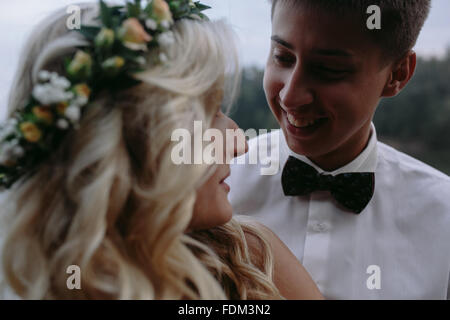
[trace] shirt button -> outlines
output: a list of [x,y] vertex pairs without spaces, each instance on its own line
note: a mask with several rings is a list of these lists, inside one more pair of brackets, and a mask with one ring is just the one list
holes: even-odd
[[325,232],[329,230],[329,228],[327,224],[323,223],[317,223],[315,224],[314,224],[312,228],[314,230],[312,231],[319,232]]

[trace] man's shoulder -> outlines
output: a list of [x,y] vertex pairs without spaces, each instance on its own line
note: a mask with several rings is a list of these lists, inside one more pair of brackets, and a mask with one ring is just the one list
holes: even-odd
[[382,142],[378,142],[378,148],[381,152],[383,159],[384,160],[391,165],[395,166],[403,171],[406,171],[417,174],[418,176],[429,177],[445,182],[450,183],[450,177],[444,173],[429,165],[413,157],[390,146]]
[[[414,230],[415,235],[421,235],[425,236],[430,235],[430,230],[432,230],[434,239],[441,243],[448,243],[449,239],[450,215],[450,177],[444,173],[421,161],[389,146],[379,142],[379,160],[377,174],[381,174],[376,179],[380,196],[379,200],[393,208],[397,222],[403,229]],[[446,251],[450,247],[446,246]]]
[[[443,199],[444,195],[450,195],[450,177],[444,173],[423,162],[392,147],[378,141],[378,148],[380,156],[381,165],[385,164],[384,172],[389,175],[398,179],[397,183],[401,183],[402,187],[406,188],[412,192],[417,191],[417,192],[430,194],[434,197]],[[448,201],[447,196],[445,196],[445,201],[448,202],[450,208],[450,201]]]

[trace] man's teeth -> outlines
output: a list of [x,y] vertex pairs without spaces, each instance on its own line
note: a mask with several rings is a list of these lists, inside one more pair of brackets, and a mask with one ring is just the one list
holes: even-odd
[[302,128],[310,126],[315,124],[321,119],[316,119],[312,120],[308,119],[296,119],[293,115],[289,114],[287,114],[287,118],[290,124],[296,127]]

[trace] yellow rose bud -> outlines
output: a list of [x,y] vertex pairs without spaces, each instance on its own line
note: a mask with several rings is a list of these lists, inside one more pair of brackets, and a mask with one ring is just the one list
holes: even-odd
[[89,98],[90,94],[91,94],[91,90],[87,84],[83,83],[74,86],[74,89],[77,95],[87,97],[85,98]]
[[38,127],[33,123],[29,122],[25,122],[20,124],[20,129],[24,136],[26,140],[33,143],[37,142],[41,139],[42,135],[42,133]]
[[100,32],[98,34],[95,39],[95,43],[97,47],[101,47],[108,48],[112,46],[114,42],[115,37],[114,32],[113,30],[106,28],[102,28]]
[[153,3],[153,11],[158,21],[158,22],[165,21],[173,22],[173,18],[169,6],[167,2],[163,0],[154,0]]
[[63,115],[64,115],[67,108],[69,104],[67,103],[69,102],[62,102],[56,105],[56,109],[58,113],[58,114]]
[[91,56],[87,53],[83,51],[80,50],[76,52],[75,56],[69,65],[67,69],[67,71],[70,76],[77,77],[77,78],[81,77],[85,78],[90,76],[92,67],[92,60]]
[[137,18],[130,18],[125,20],[120,28],[119,35],[121,39],[125,44],[129,43],[134,44],[144,44],[150,42],[152,39],[151,35],[148,34]]
[[117,74],[124,65],[125,64],[125,60],[122,57],[118,56],[114,56],[116,57],[112,57],[106,60],[102,63],[102,68],[111,76]]
[[32,110],[34,115],[39,119],[42,120],[48,124],[51,124],[53,121],[53,115],[51,111],[48,108],[39,106],[35,106]]

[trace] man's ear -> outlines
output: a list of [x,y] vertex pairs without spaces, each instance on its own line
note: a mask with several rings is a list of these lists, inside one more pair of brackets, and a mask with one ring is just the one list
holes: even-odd
[[404,88],[411,78],[413,76],[416,66],[417,59],[415,51],[410,50],[410,51],[393,65],[392,70],[387,81],[382,93],[382,97],[392,97],[396,95]]

